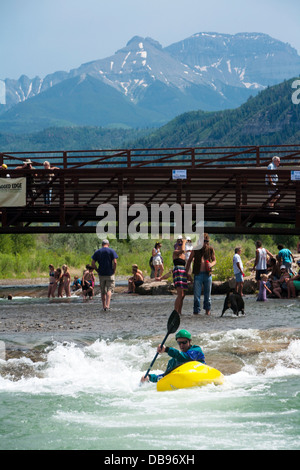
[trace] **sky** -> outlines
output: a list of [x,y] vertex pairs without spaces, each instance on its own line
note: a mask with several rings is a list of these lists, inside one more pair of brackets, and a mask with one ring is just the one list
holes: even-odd
[[23,73],[31,78],[38,76],[43,79],[47,74],[62,70],[68,71],[79,66],[83,63],[111,56],[134,36],[150,37],[158,41],[164,47],[187,38],[196,33],[203,32],[214,32],[232,34],[243,32],[256,32],[268,34],[274,38],[290,44],[300,53],[300,30],[299,26],[300,10],[300,0],[0,0],[0,79],[10,78],[18,79]]

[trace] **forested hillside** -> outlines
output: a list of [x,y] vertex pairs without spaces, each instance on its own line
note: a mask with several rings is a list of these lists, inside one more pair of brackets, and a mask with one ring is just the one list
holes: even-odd
[[292,95],[295,90],[291,87],[293,79],[266,89],[254,97],[249,98],[247,102],[238,108],[215,112],[196,111],[182,114],[174,119],[164,126],[158,129],[107,129],[99,127],[66,127],[50,128],[40,132],[24,135],[18,135],[0,134],[0,151],[78,150],[82,149],[141,148],[178,147],[255,145],[296,144],[300,142],[300,106],[292,103]]
[[129,142],[132,142],[150,132],[150,130],[120,129],[105,129],[101,127],[52,127],[36,133],[20,135],[6,134],[0,134],[0,152],[11,151],[15,152],[20,151],[39,151],[62,150],[90,150],[99,149],[122,148],[127,147]]
[[292,103],[292,95],[294,91],[291,86],[294,80],[289,80],[260,92],[256,97],[251,98],[243,105],[236,109],[217,112],[207,112],[199,111],[182,114],[163,127],[149,135],[135,142],[136,147],[146,148],[151,147],[190,147],[224,145],[254,145],[295,144],[300,142],[300,106]]

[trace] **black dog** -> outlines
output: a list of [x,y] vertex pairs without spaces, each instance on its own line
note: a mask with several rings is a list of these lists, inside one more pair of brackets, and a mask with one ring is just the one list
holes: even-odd
[[229,292],[228,292],[224,301],[223,311],[222,312],[221,317],[222,317],[226,310],[230,308],[231,308],[234,314],[238,316],[240,311],[243,315],[245,315],[244,308],[244,301],[241,295],[235,291],[231,291]]

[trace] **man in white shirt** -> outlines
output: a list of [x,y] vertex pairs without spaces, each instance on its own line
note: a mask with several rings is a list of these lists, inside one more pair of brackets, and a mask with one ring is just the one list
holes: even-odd
[[244,275],[243,269],[243,265],[241,257],[241,247],[237,247],[236,249],[235,247],[235,254],[233,258],[233,266],[234,274],[236,282],[236,290],[242,297],[243,293]]
[[[268,191],[269,197],[273,196],[269,203],[269,208],[273,209],[275,204],[277,200],[280,196],[277,192],[276,188],[278,181],[278,175],[273,173],[269,174],[266,174],[265,181],[268,186]],[[280,159],[277,155],[272,158],[272,162],[268,165],[268,170],[276,170],[277,166],[278,168],[280,164]],[[274,215],[278,215],[277,213],[273,213]]]
[[256,243],[256,257],[254,263],[253,270],[255,270],[256,274],[255,278],[258,283],[258,288],[260,287],[261,277],[262,274],[267,274],[267,257],[271,258],[275,258],[272,253],[271,253],[266,249],[262,246],[262,242],[259,239]]

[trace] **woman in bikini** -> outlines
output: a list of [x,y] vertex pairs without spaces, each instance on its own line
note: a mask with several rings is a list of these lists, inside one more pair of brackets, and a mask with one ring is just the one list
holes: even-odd
[[68,266],[67,265],[63,265],[62,267],[63,273],[63,288],[65,292],[67,298],[71,296],[70,286],[71,280],[71,278]]
[[182,313],[183,302],[186,292],[188,288],[187,281],[187,274],[185,264],[186,266],[185,257],[185,248],[186,240],[182,239],[179,242],[178,240],[173,253],[173,262],[174,266],[173,271],[173,280],[177,293],[174,309],[180,314]]
[[53,289],[55,282],[55,272],[54,267],[51,263],[49,266],[49,277],[48,294],[48,298],[56,296],[55,295],[55,290],[53,294]]

